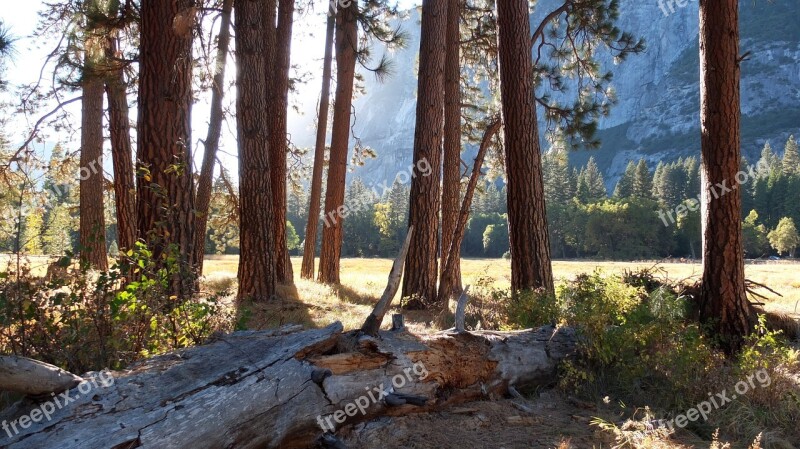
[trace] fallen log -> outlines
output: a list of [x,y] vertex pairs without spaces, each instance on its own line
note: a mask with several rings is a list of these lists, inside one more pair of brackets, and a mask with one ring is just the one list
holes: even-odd
[[328,435],[328,443],[338,428],[383,415],[395,416],[508,392],[508,386],[542,385],[553,382],[557,363],[572,353],[576,338],[572,329],[548,327],[518,332],[445,332],[421,337],[404,331],[382,331],[377,338],[355,331],[343,333],[341,324],[336,323],[322,329],[299,331],[292,329],[238,332],[219,337],[210,343],[145,360],[124,371],[86,374],[87,382],[41,403],[26,398],[0,413],[0,447],[11,449],[32,448],[118,449],[129,448],[306,448]]
[[50,364],[20,356],[10,356],[0,355],[0,391],[9,391],[33,396],[61,392],[75,387],[84,379]]

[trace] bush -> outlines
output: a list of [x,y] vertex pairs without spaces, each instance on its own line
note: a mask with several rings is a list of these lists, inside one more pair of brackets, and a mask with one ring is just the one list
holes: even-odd
[[[575,327],[579,334],[578,354],[560,365],[559,388],[589,400],[611,398],[623,404],[623,413],[634,419],[639,410],[652,408],[653,418],[669,419],[707,400],[713,392],[731,391],[738,382],[752,377],[757,373],[768,373],[770,381],[761,384],[709,415],[708,420],[690,423],[689,428],[696,433],[710,439],[715,428],[721,428],[728,437],[752,441],[762,431],[764,447],[783,447],[781,441],[800,441],[800,429],[795,425],[800,418],[800,395],[797,391],[800,368],[798,351],[792,349],[779,333],[767,330],[764,317],[736,359],[728,359],[714,347],[712,340],[689,314],[688,300],[678,293],[679,289],[655,278],[650,270],[642,270],[621,276],[603,276],[601,272],[580,275],[574,280],[559,286],[555,297],[527,291],[513,296],[507,291],[493,291],[491,297],[505,303],[511,327],[532,327],[554,322]],[[650,433],[661,431],[653,428],[652,420],[645,420]]]
[[47,280],[33,277],[27,267],[13,273],[10,269],[0,274],[0,352],[24,356],[47,362],[77,373],[105,368],[120,369],[141,358],[200,343],[216,330],[229,330],[233,324],[233,313],[219,301],[226,291],[203,298],[179,299],[166,293],[170,274],[167,269],[154,270],[150,252],[144,246],[137,246],[106,272],[94,272],[74,267],[66,275]]

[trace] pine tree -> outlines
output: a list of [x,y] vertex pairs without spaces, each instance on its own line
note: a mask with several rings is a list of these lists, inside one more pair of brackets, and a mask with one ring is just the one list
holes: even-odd
[[387,257],[396,255],[404,238],[407,228],[408,206],[408,200],[409,190],[408,186],[402,184],[396,179],[393,183],[389,191],[385,194],[380,203],[375,205],[374,221],[379,230],[380,236],[379,251],[382,256]]
[[793,135],[791,135],[786,143],[784,155],[781,164],[782,169],[784,174],[788,176],[796,176],[800,175],[800,155],[798,152],[798,145]]
[[752,203],[752,207],[759,215],[764,223],[768,223],[771,222],[770,217],[770,201],[771,191],[769,185],[769,176],[762,177],[761,177],[760,173],[757,178],[753,181],[752,194],[753,199]]
[[607,192],[601,171],[599,169],[593,157],[590,158],[583,173],[586,192],[585,193],[588,202],[602,200],[607,198]]
[[785,206],[788,201],[792,201],[793,197],[787,189],[787,178],[783,173],[782,169],[777,168],[771,172],[768,181],[768,201],[767,214],[768,218],[764,223],[769,227],[775,226],[780,218],[786,216],[785,210]]
[[225,92],[225,78],[231,35],[231,25],[233,5],[233,0],[223,0],[220,21],[220,28],[217,38],[217,49],[212,80],[212,86],[211,109],[209,115],[209,124],[206,137],[203,141],[204,149],[201,171],[198,177],[195,200],[196,216],[196,225],[194,243],[195,259],[198,271],[202,272],[208,222],[213,184],[213,176],[219,144],[224,116],[222,100]]
[[409,212],[409,225],[414,227],[407,255],[402,286],[402,298],[410,298],[407,307],[420,308],[435,304],[437,300],[439,219],[441,199],[441,168],[445,96],[444,98],[444,76],[446,41],[447,6],[444,0],[423,0],[422,4],[418,83],[418,101],[416,107],[416,121],[414,137],[413,160],[415,165],[425,159],[432,169],[431,176],[413,178],[411,184],[411,202]]
[[583,204],[587,204],[590,200],[589,188],[586,180],[585,167],[583,167],[578,174],[577,181],[576,193],[575,197]]
[[782,215],[791,218],[796,223],[800,223],[800,202],[798,199],[798,195],[800,195],[800,175],[785,176],[784,183],[786,194],[783,205],[782,211]]
[[[615,188],[613,195],[616,198],[622,199],[630,197],[634,194],[634,186],[637,169],[637,167],[632,160],[627,165],[624,173],[618,182]],[[652,182],[649,179],[648,182]]]
[[652,184],[652,196],[661,201],[662,195],[661,189],[663,177],[664,173],[665,165],[663,161],[659,161],[654,172]]
[[324,216],[331,217],[323,227],[318,276],[318,281],[331,284],[338,284],[340,279],[340,257],[343,240],[342,217],[338,216],[338,212],[344,205],[345,186],[350,133],[351,113],[356,62],[358,58],[358,2],[352,2],[346,7],[339,7],[336,14],[335,48],[336,62],[336,87],[329,161],[324,204]]
[[145,239],[153,252],[153,259],[160,268],[173,260],[167,252],[174,251],[176,270],[170,281],[170,293],[180,298],[189,298],[194,291],[195,283],[193,240],[194,225],[193,182],[191,152],[191,111],[193,102],[192,89],[194,3],[188,0],[163,1],[159,0],[142,0],[138,10],[140,19],[138,113],[136,169],[137,183],[137,226],[140,238]]
[[43,248],[45,254],[55,254],[60,255],[73,250],[73,245],[70,231],[75,228],[75,220],[70,214],[69,206],[62,204],[56,204],[45,217],[44,235],[42,237]]
[[760,178],[765,178],[769,177],[772,171],[780,168],[781,164],[780,158],[778,156],[773,150],[768,140],[762,149],[759,161],[757,163],[757,172]]
[[572,171],[570,170],[568,157],[565,150],[555,148],[544,154],[542,159],[545,194],[545,200],[547,205],[565,205],[570,202],[575,193],[573,184],[571,179],[572,175]]
[[[703,180],[709,186],[733,180],[738,172],[741,154],[741,116],[739,29],[738,0],[700,1],[699,23],[700,81],[700,120],[702,124],[701,145]],[[700,296],[700,320],[712,327],[726,353],[731,354],[738,350],[753,326],[751,308],[746,294],[741,221],[741,188],[717,197],[709,188],[703,185],[702,206],[703,254],[703,271]]]
[[632,190],[632,196],[645,199],[652,198],[652,176],[644,159],[640,159],[635,169],[635,173]]
[[239,177],[240,199],[240,262],[238,270],[239,286],[237,296],[239,300],[266,301],[271,300],[276,291],[277,276],[274,243],[273,195],[271,190],[268,127],[268,88],[273,67],[270,53],[274,48],[275,37],[274,20],[276,1],[241,0],[236,2],[234,15],[236,35],[237,61],[237,137],[240,161]]
[[685,194],[687,198],[698,198],[700,194],[700,180],[699,161],[693,156],[686,159],[684,163],[687,179],[687,186]]
[[374,221],[374,204],[378,201],[373,192],[366,188],[361,179],[355,179],[348,188],[345,197],[345,202],[348,206],[347,218],[344,222],[343,255],[350,257],[362,257],[375,255],[378,249],[379,233]]

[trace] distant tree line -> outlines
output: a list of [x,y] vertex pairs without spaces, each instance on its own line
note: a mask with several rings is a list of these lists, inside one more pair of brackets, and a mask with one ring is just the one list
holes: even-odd
[[[672,257],[698,258],[700,250],[700,216],[698,210],[675,216],[675,222],[664,221],[664,213],[697,198],[700,189],[699,162],[694,157],[668,162],[660,162],[652,172],[644,159],[629,162],[611,195],[607,193],[605,178],[592,157],[584,167],[571,167],[565,150],[552,150],[543,155],[543,170],[551,250],[555,258],[642,259]],[[741,170],[757,175],[743,186],[743,230],[745,253],[750,259],[774,255],[793,256],[800,243],[796,226],[800,221],[800,159],[795,137],[790,137],[781,156],[767,142],[759,159],[754,165],[743,160]],[[73,173],[77,168],[77,162],[58,145],[53,151],[41,184],[21,193],[28,203],[44,204],[44,214],[30,214],[22,219],[20,242],[15,241],[13,223],[4,223],[3,251],[23,250],[31,254],[59,254],[76,250],[78,234],[78,201]],[[407,230],[409,185],[396,181],[380,196],[360,179],[355,179],[347,188],[344,203],[348,208],[343,225],[342,257],[392,257],[399,249]],[[509,243],[505,185],[500,182],[487,182],[477,191],[461,248],[463,257],[492,258],[507,256]],[[205,243],[206,254],[239,254],[239,231],[236,216],[236,198],[226,170],[213,183]],[[305,189],[290,185],[287,197],[286,238],[290,254],[301,255],[304,243],[297,231],[306,228],[308,196]],[[113,208],[107,203],[107,246],[112,254],[118,252],[117,229]]]

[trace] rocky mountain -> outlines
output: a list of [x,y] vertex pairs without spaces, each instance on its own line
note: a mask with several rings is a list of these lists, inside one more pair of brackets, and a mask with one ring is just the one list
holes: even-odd
[[[593,155],[606,175],[606,180],[611,189],[629,160],[644,157],[653,166],[660,160],[672,160],[682,156],[699,155],[699,96],[698,7],[696,0],[681,7],[673,0],[649,1],[621,0],[619,27],[645,39],[648,50],[616,66],[610,56],[600,58],[604,65],[615,73],[613,84],[618,100],[610,115],[601,121],[599,135],[603,144],[599,150],[580,150],[571,153],[572,164],[581,165]],[[740,4],[741,52],[748,55],[742,66],[742,140],[744,153],[751,161],[756,159],[764,141],[771,139],[774,148],[781,148],[789,134],[800,134],[800,27],[796,19],[800,13],[800,3],[796,0],[742,0]],[[353,134],[377,152],[377,158],[368,160],[363,167],[354,167],[349,179],[360,177],[370,184],[379,184],[394,177],[411,166],[416,104],[416,65],[419,42],[418,11],[411,11],[403,27],[410,34],[407,47],[392,54],[395,74],[383,84],[377,82],[371,74],[364,73],[365,94],[355,100]],[[555,0],[540,0],[532,16],[532,23],[538,24],[541,17],[560,3]],[[308,129],[316,113],[306,110],[305,121],[292,123],[292,129]],[[313,146],[313,133],[294,133],[302,138],[295,143],[303,146]]]

